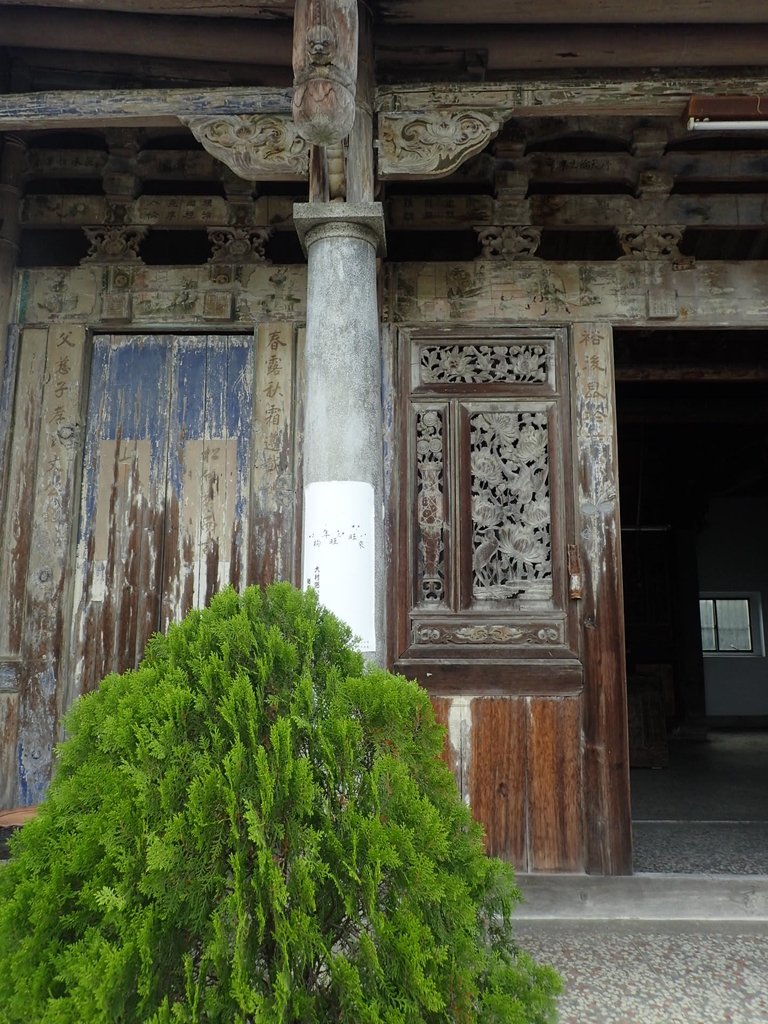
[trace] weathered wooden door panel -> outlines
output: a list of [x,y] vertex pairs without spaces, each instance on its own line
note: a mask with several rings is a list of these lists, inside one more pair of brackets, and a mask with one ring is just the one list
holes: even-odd
[[166,538],[163,575],[162,628],[194,607],[206,604],[217,590],[230,583],[238,587],[245,578],[245,540],[248,534],[249,465],[252,400],[252,338],[246,337],[213,336],[208,338],[175,338],[174,379],[170,430]]
[[106,673],[134,667],[151,632],[159,627],[159,612],[167,466],[170,383],[170,362],[167,341],[161,337],[131,336],[94,338],[84,451],[81,512],[76,569],[77,584],[73,646],[77,693],[90,691]]
[[86,432],[74,626],[72,695],[92,689],[105,674],[137,665],[150,634],[210,599],[213,592],[228,582],[239,583],[244,575],[243,534],[247,535],[250,439],[252,342],[250,337],[209,336],[99,336],[95,337]]
[[583,814],[582,668],[577,583],[569,578],[568,552],[577,546],[567,332],[562,330],[457,328],[403,332],[400,345],[401,389],[408,402],[401,415],[400,444],[406,466],[400,506],[400,582],[394,667],[424,684],[447,727],[447,758],[476,817],[485,824],[488,849],[525,870],[581,870],[585,865]]

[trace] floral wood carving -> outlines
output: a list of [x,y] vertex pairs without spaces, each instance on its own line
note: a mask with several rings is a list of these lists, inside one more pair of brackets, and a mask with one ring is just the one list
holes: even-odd
[[554,627],[535,624],[523,627],[501,624],[484,624],[456,626],[431,625],[417,625],[415,629],[415,642],[423,644],[449,643],[453,644],[512,645],[546,645],[563,642],[562,630]]
[[413,175],[441,176],[449,174],[467,160],[482,150],[498,132],[504,119],[501,115],[469,110],[453,110],[422,113],[379,113],[379,128],[378,170],[380,178],[395,178]]
[[551,352],[548,346],[540,344],[499,344],[495,345],[456,345],[450,346],[428,345],[421,346],[420,354],[419,379],[421,384],[504,383],[546,384],[549,378]]
[[442,410],[429,409],[417,413],[416,421],[416,501],[418,532],[417,601],[432,605],[442,604],[445,600],[445,510],[443,448],[444,427]]
[[681,225],[634,225],[615,228],[617,237],[625,259],[680,259],[679,245],[685,228]]
[[481,246],[481,259],[511,259],[530,258],[534,256],[539,246],[541,238],[541,229],[537,227],[523,226],[490,226],[478,230],[478,240]]
[[89,252],[80,262],[85,263],[142,263],[138,250],[138,246],[147,233],[147,227],[129,227],[118,226],[114,227],[83,228],[90,244]]
[[212,254],[207,263],[225,263],[230,264],[261,263],[265,262],[264,246],[272,233],[272,228],[215,228],[208,231],[212,246]]
[[552,561],[548,429],[547,414],[542,411],[475,412],[470,417],[472,536],[472,589],[475,600],[510,600],[525,594],[544,598],[552,595]]
[[306,177],[308,173],[309,146],[299,133],[290,116],[273,114],[205,116],[194,116],[181,119],[209,153],[229,167],[235,174],[247,180]]

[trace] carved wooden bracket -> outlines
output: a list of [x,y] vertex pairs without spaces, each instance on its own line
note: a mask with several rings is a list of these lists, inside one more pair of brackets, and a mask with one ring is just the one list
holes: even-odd
[[684,225],[634,225],[617,227],[616,234],[623,253],[622,259],[664,259],[675,260],[681,257],[679,246],[685,227]]
[[521,259],[534,257],[541,240],[541,228],[530,226],[509,226],[491,226],[478,228],[478,240],[481,246],[481,259]]
[[441,110],[423,112],[379,112],[378,166],[379,178],[393,179],[415,176],[439,177],[449,174],[470,158],[480,152],[499,131],[507,115],[496,111],[483,112],[469,109]]
[[240,177],[250,181],[263,179],[278,180],[304,178],[308,174],[309,146],[301,136],[289,115],[273,114],[184,117],[180,118],[209,153],[222,162]]
[[138,254],[138,247],[149,229],[145,226],[108,226],[104,227],[83,227],[90,244],[89,251],[80,263],[126,264],[143,262]]

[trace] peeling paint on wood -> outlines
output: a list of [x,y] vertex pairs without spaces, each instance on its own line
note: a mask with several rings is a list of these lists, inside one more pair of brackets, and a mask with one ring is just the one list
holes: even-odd
[[294,478],[294,381],[296,349],[293,324],[276,322],[260,325],[257,334],[253,431],[254,437],[252,506],[253,512],[249,580],[265,586],[275,580],[292,579],[294,556],[294,515],[296,488]]
[[665,319],[665,323],[689,326],[763,326],[768,320],[768,265],[764,262],[701,262],[686,269],[658,260],[605,263],[547,263],[534,261],[480,261],[469,263],[390,264],[387,268],[387,301],[392,320],[398,323],[455,324],[498,320],[518,323],[609,322],[637,325],[658,323],[648,312],[648,291],[658,292],[658,265],[665,267],[670,290],[677,294],[677,315]]
[[618,503],[618,469],[615,434],[612,332],[608,324],[575,325],[573,335],[580,534],[585,583],[582,606],[585,674],[585,787],[590,796],[586,809],[587,870],[608,874],[631,872],[631,839],[627,739],[626,678]]
[[24,806],[41,801],[50,778],[59,715],[57,684],[65,656],[68,626],[65,615],[70,577],[72,531],[76,504],[75,487],[80,457],[80,419],[85,333],[81,326],[56,326],[48,331],[36,473],[31,474],[36,483],[26,584],[23,638],[23,669],[20,699],[17,751],[18,803]]
[[31,542],[30,534],[34,513],[34,485],[46,360],[47,330],[28,329],[23,332],[18,359],[18,373],[14,405],[14,440],[12,444],[4,493],[6,513],[3,518],[0,557],[0,654],[17,654],[21,652],[27,569]]
[[214,592],[229,583],[239,587],[245,578],[243,537],[247,535],[250,464],[250,413],[252,402],[252,339],[248,336],[99,336],[95,338],[88,409],[77,563],[72,665],[65,703],[93,688],[106,673],[136,666],[150,634],[210,600]]

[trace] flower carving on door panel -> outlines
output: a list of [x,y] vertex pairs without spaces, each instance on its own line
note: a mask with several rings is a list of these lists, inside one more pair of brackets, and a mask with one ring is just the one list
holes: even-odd
[[511,411],[474,413],[470,417],[472,520],[472,589],[474,598],[480,600],[510,600],[525,592],[525,585],[538,584],[537,592],[542,593],[542,582],[551,593],[552,562],[550,508],[548,422],[546,412],[522,409]]

